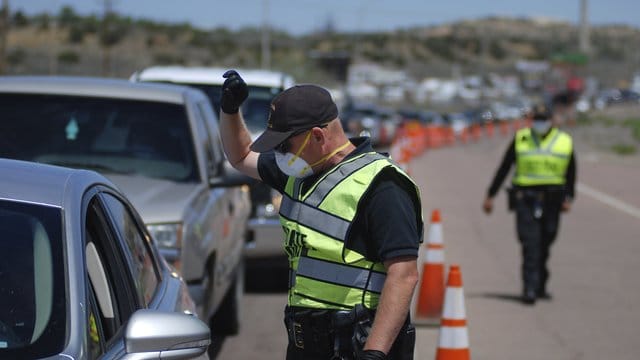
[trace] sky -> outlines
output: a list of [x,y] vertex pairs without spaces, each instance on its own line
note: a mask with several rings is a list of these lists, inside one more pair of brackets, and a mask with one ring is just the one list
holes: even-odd
[[[313,32],[325,28],[330,22],[339,32],[366,31],[383,31],[420,26],[438,25],[464,19],[473,19],[491,16],[534,17],[550,18],[578,24],[580,0],[441,0],[437,1],[427,0],[111,0],[115,11],[122,15],[171,23],[187,22],[204,29],[224,27],[234,30],[247,26],[260,26],[266,22],[273,27],[297,35]],[[589,0],[589,22],[594,25],[613,24],[624,24],[640,28],[640,0]],[[102,15],[105,0],[9,0],[11,11],[21,10],[29,15],[45,12],[56,14],[62,6],[69,5],[78,13],[85,15],[91,14]]]

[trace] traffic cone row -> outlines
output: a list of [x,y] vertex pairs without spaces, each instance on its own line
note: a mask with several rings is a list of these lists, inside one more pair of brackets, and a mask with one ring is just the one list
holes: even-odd
[[[397,128],[391,141],[391,148],[402,146],[403,151],[406,155],[404,161],[407,163],[413,158],[420,155],[427,149],[434,149],[455,144],[456,143],[465,144],[472,141],[476,142],[484,137],[491,138],[498,130],[502,136],[506,136],[528,125],[531,120],[519,119],[515,119],[510,121],[501,121],[497,123],[473,124],[463,129],[459,133],[454,133],[453,129],[449,126],[441,126],[432,124],[424,125],[416,121],[407,121]],[[393,157],[394,159],[399,160],[399,156]],[[385,132],[385,137],[388,136]]]
[[412,156],[411,149],[412,144],[408,137],[405,134],[405,130],[402,128],[400,128],[391,144],[390,151],[390,156],[393,160],[397,162],[400,167],[406,172],[410,175],[410,161]]
[[413,321],[417,325],[434,325],[439,323],[440,327],[436,360],[466,360],[470,359],[469,340],[466,321],[465,305],[461,273],[459,265],[451,265],[448,275],[445,289],[444,274],[444,247],[442,221],[440,211],[436,209],[432,213],[425,246],[421,247],[420,259],[423,259],[421,278],[415,303]]

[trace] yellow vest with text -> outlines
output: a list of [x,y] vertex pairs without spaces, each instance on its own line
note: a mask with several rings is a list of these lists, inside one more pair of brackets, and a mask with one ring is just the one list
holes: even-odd
[[280,209],[280,221],[285,232],[284,247],[289,259],[290,268],[288,305],[319,309],[351,309],[357,304],[362,304],[368,308],[376,308],[386,275],[386,271],[382,263],[378,263],[367,260],[364,255],[346,247],[344,241],[348,238],[351,225],[356,215],[359,203],[376,177],[382,170],[391,168],[400,174],[406,185],[404,187],[412,196],[417,216],[419,234],[422,234],[422,218],[419,189],[406,173],[385,156],[374,152],[369,152],[348,159],[340,163],[314,182],[308,190],[302,193],[302,180],[292,177],[288,179]]
[[514,185],[523,186],[550,185],[564,185],[566,181],[566,173],[570,160],[573,148],[572,139],[567,133],[561,131],[556,128],[552,128],[545,138],[541,139],[532,132],[530,128],[524,128],[517,132],[515,138],[516,170],[512,181]]

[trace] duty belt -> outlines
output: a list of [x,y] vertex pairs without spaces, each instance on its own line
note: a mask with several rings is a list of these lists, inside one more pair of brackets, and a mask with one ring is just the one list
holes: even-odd
[[[300,349],[304,349],[333,351],[335,346],[335,339],[344,337],[350,338],[353,332],[353,326],[359,321],[366,319],[372,320],[376,310],[369,310],[360,305],[351,310],[323,310],[292,308],[288,306],[285,309],[285,322],[290,342]],[[347,347],[351,344],[343,344]]]

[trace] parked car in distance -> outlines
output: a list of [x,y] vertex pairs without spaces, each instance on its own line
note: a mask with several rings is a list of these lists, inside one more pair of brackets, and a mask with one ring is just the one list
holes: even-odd
[[454,113],[448,113],[444,115],[445,122],[451,127],[455,136],[459,136],[471,125],[470,120],[466,114],[462,112],[456,112]]
[[396,131],[403,118],[394,110],[382,107],[372,103],[348,101],[340,112],[340,117],[343,127],[349,136],[368,136],[374,146],[385,146],[391,144]]
[[199,90],[183,86],[133,83],[126,80],[68,77],[0,77],[0,109],[4,115],[0,121],[0,157],[10,158],[94,170],[103,174],[121,188],[139,212],[149,231],[156,240],[161,253],[180,273],[185,280],[203,318],[210,323],[213,334],[233,334],[239,330],[239,304],[243,291],[243,250],[250,207],[248,188],[242,184],[246,177],[226,166],[215,115],[206,96]]
[[445,120],[443,116],[439,113],[435,111],[429,110],[405,109],[399,110],[399,113],[403,122],[414,121],[418,122],[423,126],[445,126]]
[[210,342],[210,329],[195,314],[195,305],[189,296],[186,284],[160,255],[153,240],[136,211],[123,194],[109,180],[95,172],[0,158],[0,307],[0,359],[64,358],[69,359],[142,359],[157,353],[172,359],[207,358],[205,353]]
[[623,104],[636,104],[640,103],[640,94],[628,89],[619,89],[615,88],[613,89],[606,89],[601,91],[596,97],[594,101],[594,104],[597,109],[602,109],[608,106]]
[[[249,231],[245,253],[250,264],[255,264],[262,260],[266,260],[269,268],[273,263],[287,267],[286,258],[282,248],[281,227],[278,216],[281,199],[281,194],[259,181],[251,180],[250,189],[252,208],[248,229]],[[257,69],[236,69],[247,84],[249,89],[249,96],[240,109],[248,129],[253,139],[257,138],[266,128],[272,99],[279,93],[295,84],[294,78],[290,75],[282,72]],[[212,67],[162,66],[155,66],[144,69],[133,74],[130,79],[139,82],[156,82],[186,85],[198,88],[206,93],[214,108],[215,112],[219,115],[221,90],[224,79],[222,75],[229,69]]]

